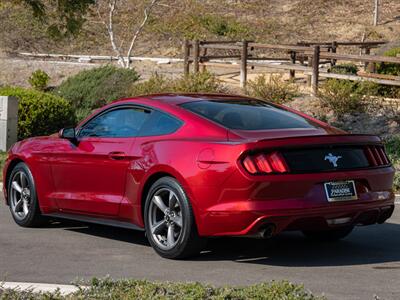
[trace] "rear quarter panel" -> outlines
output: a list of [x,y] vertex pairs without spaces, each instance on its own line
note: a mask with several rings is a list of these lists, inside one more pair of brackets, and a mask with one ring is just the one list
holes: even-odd
[[156,137],[152,138],[138,138],[135,143],[133,156],[140,157],[131,163],[128,174],[127,187],[127,193],[121,207],[121,217],[132,220],[138,225],[143,226],[142,211],[142,197],[146,197],[145,185],[148,180],[156,174],[166,173],[176,178],[183,187],[189,198],[196,216],[200,216],[206,208],[212,205],[217,201],[220,189],[237,169],[236,162],[237,158],[243,149],[243,146],[238,144],[219,141],[212,141],[201,139],[187,139],[165,140]]

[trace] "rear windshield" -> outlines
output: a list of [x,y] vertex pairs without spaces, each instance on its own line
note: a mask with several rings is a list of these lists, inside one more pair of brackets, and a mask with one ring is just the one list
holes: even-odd
[[194,113],[202,116],[208,119],[218,123],[230,129],[243,130],[263,130],[280,129],[303,128],[316,128],[315,124],[308,120],[298,115],[259,100],[246,99],[244,100],[208,100],[192,102],[181,104],[182,107]]

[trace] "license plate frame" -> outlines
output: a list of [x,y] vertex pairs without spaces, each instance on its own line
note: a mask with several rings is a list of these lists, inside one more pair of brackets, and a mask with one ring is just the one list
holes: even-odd
[[353,201],[358,199],[357,192],[354,180],[342,180],[344,181],[338,181],[326,182],[325,181],[324,186],[326,197],[328,202]]

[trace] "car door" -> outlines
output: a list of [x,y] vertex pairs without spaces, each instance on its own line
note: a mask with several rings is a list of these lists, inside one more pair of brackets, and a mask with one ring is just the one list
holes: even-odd
[[129,154],[139,130],[149,115],[149,111],[138,107],[129,106],[113,107],[113,108],[100,113],[78,129],[76,144],[66,140],[63,148],[52,158],[52,171],[55,190],[54,197],[60,210],[64,212],[74,212],[107,216],[117,216],[125,189],[127,170],[132,159]]

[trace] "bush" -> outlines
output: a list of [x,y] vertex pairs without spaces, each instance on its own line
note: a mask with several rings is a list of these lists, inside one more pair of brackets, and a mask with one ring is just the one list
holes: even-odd
[[209,32],[218,36],[228,37],[233,39],[243,37],[249,36],[250,32],[248,28],[242,24],[233,19],[224,18],[220,16],[208,15],[203,15],[199,17],[198,23],[202,26]]
[[399,175],[400,167],[399,169],[398,167],[397,172],[394,177],[393,189],[397,192],[400,192],[400,173]]
[[3,169],[7,155],[7,153],[5,152],[1,152],[0,150],[0,182],[2,179]]
[[[400,66],[399,64],[387,63],[381,63],[377,64],[377,72],[381,74],[386,74],[391,75],[400,76]],[[396,57],[399,53],[400,55],[400,48],[394,48],[389,50],[384,53],[384,56],[392,57]]]
[[395,191],[400,192],[400,140],[400,136],[394,136],[385,141],[385,146],[387,155],[388,155],[390,160],[394,166],[397,172],[395,175],[394,182],[394,187]]
[[356,75],[358,71],[358,67],[354,64],[339,64],[341,65],[336,65],[331,67],[329,70],[331,73],[342,74],[352,75]]
[[217,15],[213,13],[199,1],[190,1],[191,10],[177,16],[168,16],[162,19],[150,18],[148,30],[163,36],[168,35],[180,40],[184,38],[192,40],[199,39],[209,39],[213,37],[224,38],[235,40],[248,39],[254,39],[254,32],[253,28],[248,26],[233,16],[225,15]]
[[0,95],[7,96],[14,96],[20,98],[18,112],[18,138],[19,140],[34,136],[51,134],[66,126],[74,125],[75,121],[74,111],[69,103],[62,98],[48,93],[41,92],[31,89],[26,89],[18,87],[4,87],[0,89]]
[[226,88],[222,84],[214,75],[208,72],[200,72],[196,74],[192,73],[186,76],[171,80],[161,75],[153,74],[150,79],[144,82],[134,84],[131,88],[130,92],[130,96],[134,96],[158,93],[178,92],[185,93],[191,93],[198,92],[211,93],[226,92]]
[[39,91],[45,91],[48,86],[48,83],[50,79],[50,76],[45,72],[39,69],[32,73],[28,80],[30,84],[32,87],[33,88]]
[[163,76],[156,73],[157,74],[154,74],[146,81],[134,84],[131,88],[130,93],[131,96],[135,96],[151,94],[158,93],[172,92],[171,82],[169,81]]
[[131,69],[124,69],[109,65],[101,67],[83,71],[74,76],[70,77],[61,84],[56,90],[56,94],[64,98],[70,102],[75,110],[78,120],[79,120],[87,116],[92,110],[100,107],[114,100],[129,96],[129,87],[140,78],[135,70]]
[[214,75],[207,71],[203,71],[196,74],[192,73],[186,76],[182,76],[182,77],[172,82],[172,88],[174,92],[180,92],[195,93],[199,92],[210,93],[221,93],[226,92],[226,88],[222,84],[220,80]]
[[42,294],[31,292],[26,292],[16,289],[0,289],[0,299],[68,299],[72,300],[79,299],[191,299],[195,300],[206,299],[235,299],[239,300],[250,299],[299,300],[303,300],[324,299],[325,298],[315,296],[310,292],[305,290],[303,286],[295,284],[285,281],[262,283],[244,287],[215,287],[198,283],[173,283],[151,282],[143,280],[124,280],[114,281],[110,279],[99,280],[94,278],[87,289],[83,288],[76,292],[68,296],[62,295],[58,292]]
[[385,145],[386,151],[389,157],[392,161],[398,161],[400,164],[400,136],[394,136],[385,141]]
[[261,75],[253,80],[248,81],[245,93],[250,96],[258,98],[275,103],[281,104],[286,103],[293,100],[298,94],[298,87],[292,82],[287,82],[283,80],[281,75],[271,75],[268,81],[265,75]]
[[364,111],[363,100],[364,96],[363,92],[363,88],[360,88],[356,83],[346,80],[328,79],[322,84],[320,88],[318,97],[320,101],[322,107],[326,107],[333,111],[336,116],[339,116],[343,114]]

